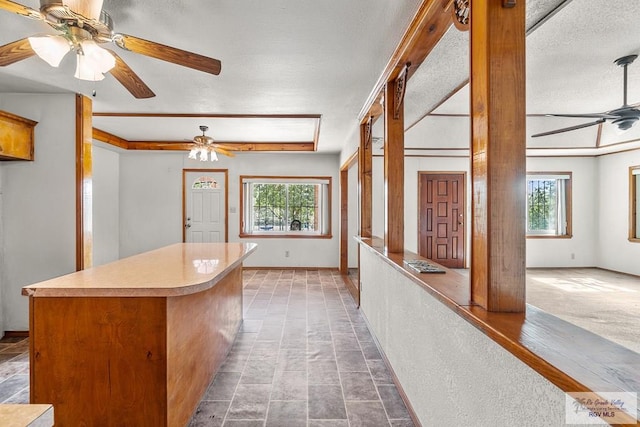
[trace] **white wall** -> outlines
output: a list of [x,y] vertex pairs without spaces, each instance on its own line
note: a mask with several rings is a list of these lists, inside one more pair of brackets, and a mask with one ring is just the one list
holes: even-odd
[[640,149],[635,151],[599,157],[599,178],[594,187],[595,193],[599,194],[598,207],[599,223],[596,231],[599,238],[596,247],[597,257],[600,267],[631,274],[640,275],[640,243],[633,243],[628,241],[629,220],[629,167],[640,165]]
[[[600,266],[599,256],[597,252],[600,246],[598,228],[599,209],[613,208],[607,212],[612,216],[617,216],[615,221],[620,227],[627,227],[628,221],[627,199],[628,195],[627,183],[628,165],[623,168],[624,180],[615,179],[623,183],[623,187],[613,192],[600,184],[598,162],[604,162],[612,156],[604,156],[599,158],[589,157],[527,158],[527,168],[529,172],[539,171],[554,172],[572,172],[572,214],[573,237],[569,239],[527,239],[527,267],[587,267]],[[418,171],[459,172],[467,172],[466,229],[466,247],[467,267],[470,259],[471,187],[468,158],[452,157],[405,157],[405,249],[417,253],[418,249]],[[384,178],[382,157],[373,157],[373,236],[384,237]],[[635,246],[626,241],[627,229],[624,228],[624,241],[619,241],[612,246],[620,249]],[[608,197],[616,197],[617,201],[609,203],[599,203],[598,194],[601,190]],[[633,263],[631,263],[619,271],[628,271]],[[624,159],[629,159],[629,154],[618,155]],[[612,182],[605,180],[613,188]],[[607,172],[605,175],[616,176]]]
[[400,273],[367,247],[361,247],[361,309],[378,341],[422,425],[495,427],[506,426],[564,426],[565,408],[565,396],[562,391],[462,318],[411,280]]
[[93,217],[93,265],[95,266],[114,261],[119,259],[119,219],[120,215],[119,206],[119,155],[116,151],[93,145],[92,149]]
[[23,331],[28,330],[28,298],[21,295],[21,288],[26,285],[68,273],[75,270],[75,107],[75,94],[3,94],[0,100],[0,109],[37,121],[35,129],[35,158],[33,162],[20,161],[3,163],[1,168],[2,178],[2,207],[3,239],[2,244],[4,255],[1,271],[3,320],[0,331],[12,330]]
[[590,157],[560,157],[558,158],[527,158],[527,172],[572,172],[572,237],[567,239],[559,239],[531,238],[527,239],[527,267],[589,267],[600,266],[596,251],[598,244],[598,184],[599,180],[598,165],[598,158]]
[[[228,209],[229,241],[256,241],[259,248],[245,261],[245,266],[280,267],[337,267],[339,260],[339,167],[337,154],[284,154],[240,153],[231,159],[221,155],[219,162],[214,163],[189,160],[184,152],[125,152],[120,155],[120,256],[124,257],[182,241],[182,168],[195,168],[229,169],[229,204]],[[241,175],[286,176],[332,176],[332,239],[315,239],[239,238],[240,220],[239,180]],[[288,250],[290,257],[284,256]]]

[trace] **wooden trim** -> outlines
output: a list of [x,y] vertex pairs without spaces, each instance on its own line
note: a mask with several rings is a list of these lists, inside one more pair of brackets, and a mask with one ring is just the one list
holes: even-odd
[[79,271],[92,266],[92,234],[93,230],[92,223],[92,134],[92,100],[80,94],[76,94],[76,270]]
[[360,227],[359,234],[363,237],[372,237],[372,202],[373,182],[372,184],[373,170],[372,164],[373,152],[371,130],[373,119],[371,116],[366,123],[360,125],[360,133],[359,160],[358,181],[360,208]]
[[636,237],[638,232],[637,227],[637,219],[640,214],[637,210],[638,201],[636,197],[637,191],[637,178],[631,172],[635,170],[640,170],[640,165],[629,167],[629,233],[628,238],[630,242],[640,242],[640,238]]
[[405,64],[410,63],[412,67],[408,70],[407,81],[420,66],[452,24],[451,13],[451,0],[423,0],[420,5],[410,24],[364,104],[358,116],[359,123],[364,123],[372,115],[372,108],[379,96],[388,82],[395,80],[402,70]]
[[348,169],[341,169],[340,172],[340,244],[339,248],[340,264],[339,271],[344,275],[348,274],[348,217],[349,213],[348,206]]
[[[298,152],[303,151],[310,152],[315,150],[315,142],[245,142],[223,141],[216,141],[216,144],[223,145],[231,151],[285,151]],[[192,147],[192,143],[183,141],[128,141],[128,150],[162,150],[189,151]]]
[[4,111],[0,111],[0,160],[34,160],[34,128],[38,122]]
[[[313,141],[273,141],[269,142],[253,141],[216,141],[217,144],[229,146],[232,151],[269,151],[316,152],[318,144],[322,115],[318,114],[225,114],[203,113],[143,113],[95,112],[94,117],[162,118],[196,118],[259,119],[315,119],[315,128],[313,132]],[[128,150],[173,150],[186,151],[190,150],[192,143],[184,141],[162,141],[158,140],[130,141],[115,135],[99,129],[94,129],[93,135],[94,139]]]
[[29,331],[4,331],[4,334],[2,338],[28,338],[29,336]]
[[294,239],[330,239],[334,237],[331,233],[327,234],[291,234],[286,232],[282,232],[282,234],[249,234],[240,232],[239,236],[240,238],[263,239],[275,239],[279,238]]
[[316,119],[320,120],[322,116],[321,114],[229,114],[207,113],[153,113],[119,112],[94,112],[93,117],[137,117],[160,118],[260,118],[269,119],[273,118],[298,119]]
[[471,289],[473,302],[489,311],[504,312],[523,312],[525,308],[526,194],[522,190],[526,176],[525,33],[525,6],[521,1],[513,8],[504,9],[498,2],[474,2],[471,12],[470,46],[471,68],[470,72],[471,138],[472,219],[471,238]]
[[124,149],[129,149],[129,141],[107,132],[94,127],[92,130],[93,139],[115,146]]
[[394,106],[395,93],[399,90],[398,86],[401,82],[395,80],[387,84],[385,94],[385,127],[384,174],[385,202],[385,247],[390,252],[404,252],[404,105],[403,100],[399,100],[400,104],[397,108],[397,116]]
[[340,253],[340,272],[343,274],[348,274],[348,234],[349,212],[348,206],[349,194],[348,188],[349,184],[348,173],[349,169],[357,163],[359,152],[358,148],[345,162],[340,169]]
[[[240,211],[239,220],[240,228],[239,237],[244,238],[276,238],[329,239],[333,237],[332,232],[332,207],[333,189],[332,184],[333,180],[331,176],[284,176],[252,175],[239,175],[239,201]],[[279,233],[275,232],[272,234],[262,234],[244,233],[244,189],[243,180],[248,179],[257,179],[263,178],[271,180],[280,179],[290,181],[310,179],[328,180],[328,205],[327,209],[329,218],[327,218],[328,224],[328,234],[300,234],[284,232]]]
[[186,232],[185,228],[186,220],[186,174],[189,172],[216,173],[224,173],[225,177],[225,223],[224,227],[225,231],[225,242],[229,242],[228,221],[228,213],[229,207],[228,198],[229,189],[228,169],[215,169],[185,168],[182,172],[182,242],[186,242]]

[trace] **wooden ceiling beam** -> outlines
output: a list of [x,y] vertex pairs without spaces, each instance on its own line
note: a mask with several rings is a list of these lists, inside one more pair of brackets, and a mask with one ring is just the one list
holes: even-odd
[[92,131],[92,138],[99,141],[118,147],[124,149],[129,149],[129,141],[117,136],[102,130],[94,127]]
[[[315,142],[243,142],[215,141],[215,144],[218,144],[231,151],[252,151],[250,152],[283,151],[301,152],[304,151],[315,151]],[[128,141],[128,149],[133,150],[164,150],[187,151],[191,149],[193,144],[187,141]]]

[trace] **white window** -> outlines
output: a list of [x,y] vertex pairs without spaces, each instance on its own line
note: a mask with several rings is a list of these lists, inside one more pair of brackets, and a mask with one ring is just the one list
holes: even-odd
[[331,224],[330,211],[331,177],[241,177],[242,218],[241,235],[272,237],[292,236],[299,237],[330,237]]
[[571,173],[528,173],[527,178],[527,237],[567,237],[571,235],[570,207],[571,193]]
[[630,200],[629,204],[630,208],[630,228],[629,239],[633,241],[640,241],[640,166],[630,167]]

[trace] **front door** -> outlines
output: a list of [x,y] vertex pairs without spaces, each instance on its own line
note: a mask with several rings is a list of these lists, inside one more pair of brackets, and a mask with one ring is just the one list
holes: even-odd
[[183,238],[184,242],[197,243],[227,242],[227,220],[226,216],[227,194],[227,170],[183,170],[184,219],[184,231]]
[[464,195],[465,173],[454,173],[450,174],[419,172],[419,254],[449,268],[465,268],[464,249]]

